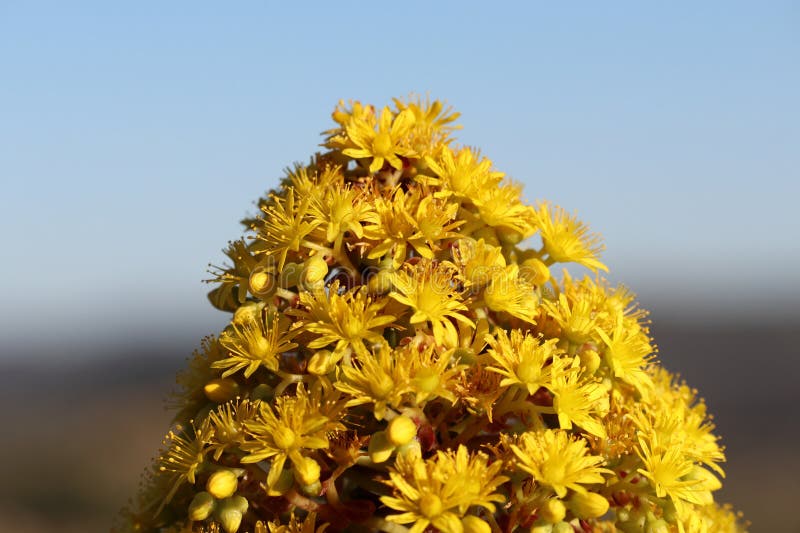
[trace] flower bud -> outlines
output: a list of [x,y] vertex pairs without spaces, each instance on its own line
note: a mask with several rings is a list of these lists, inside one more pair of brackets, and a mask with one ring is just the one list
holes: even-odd
[[204,393],[208,399],[216,403],[224,403],[233,399],[239,395],[239,385],[233,378],[217,378],[209,381],[204,387]]
[[259,303],[247,302],[236,309],[233,317],[232,322],[236,324],[248,324],[259,321],[261,316],[262,311],[264,308],[264,303]]
[[222,527],[226,533],[236,533],[241,525],[243,514],[240,503],[232,501],[232,498],[227,498],[221,501],[220,501],[215,512],[215,519]]
[[656,519],[653,515],[649,515],[646,520],[644,529],[644,533],[669,533],[670,529],[666,521],[662,519]]
[[579,357],[581,362],[582,367],[584,368],[587,374],[594,374],[599,367],[601,362],[600,358],[598,354],[595,350],[587,349],[589,350],[584,350],[579,353]]
[[380,270],[370,277],[367,284],[368,292],[371,294],[387,294],[393,287],[392,283],[393,275],[389,270]]
[[600,517],[608,511],[609,503],[607,499],[600,494],[589,492],[583,493],[577,492],[572,495],[569,501],[570,510],[578,517],[584,519]]
[[322,488],[321,482],[318,480],[311,484],[301,486],[301,491],[306,495],[311,497],[315,497],[320,495]]
[[280,274],[279,283],[280,287],[287,289],[297,286],[300,283],[302,275],[302,265],[292,262],[287,262]]
[[548,524],[542,523],[536,523],[530,528],[530,533],[552,533],[553,529],[552,524],[546,523]]
[[394,447],[388,440],[384,431],[379,431],[372,435],[368,447],[369,456],[373,463],[382,463],[388,460],[391,456],[394,450]]
[[503,244],[514,245],[518,243],[523,240],[523,235],[519,231],[506,227],[501,226],[495,229],[498,237]]
[[250,393],[250,399],[253,400],[268,401],[273,399],[274,395],[274,389],[270,386],[266,384],[262,383],[253,388]]
[[305,284],[313,285],[324,280],[328,273],[328,265],[321,255],[317,254],[305,261],[304,265],[303,280]]
[[230,505],[241,512],[242,514],[246,513],[249,507],[249,502],[245,497],[236,495],[229,498]]
[[417,435],[417,427],[412,419],[404,415],[400,415],[390,421],[386,429],[387,440],[395,446],[401,446],[410,442]]
[[293,466],[295,478],[301,486],[311,485],[313,483],[319,481],[321,468],[318,463],[313,459],[308,457],[302,456],[295,462]]
[[562,501],[557,499],[550,499],[543,504],[539,509],[538,515],[548,522],[553,523],[557,523],[563,521],[566,514],[566,508]]
[[214,510],[216,502],[212,495],[207,492],[200,492],[195,495],[190,504],[188,510],[188,518],[192,521],[202,521],[208,518]]
[[277,286],[274,275],[262,270],[252,272],[249,278],[250,292],[255,296],[262,298],[267,298],[273,294]]
[[574,533],[574,528],[567,522],[562,521],[553,525],[552,533]]
[[463,533],[491,533],[491,528],[488,523],[473,515],[469,515],[462,518],[461,522],[463,527]]
[[335,369],[336,365],[340,358],[332,356],[332,352],[328,350],[319,350],[310,359],[307,366],[307,370],[312,374],[320,376],[327,375]]
[[228,498],[234,494],[238,487],[238,480],[235,472],[227,469],[222,469],[214,472],[210,475],[206,484],[206,490],[213,496],[218,499]]
[[550,271],[546,264],[537,258],[531,258],[523,261],[521,270],[525,273],[525,277],[532,283],[537,286],[542,286],[550,279],[551,275]]
[[408,443],[394,449],[398,455],[404,455],[409,453],[413,453],[421,456],[421,446],[418,440],[412,440]]

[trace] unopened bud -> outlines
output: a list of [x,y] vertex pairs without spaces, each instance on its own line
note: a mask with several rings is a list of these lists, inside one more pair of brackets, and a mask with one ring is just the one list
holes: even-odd
[[210,475],[206,484],[207,491],[213,496],[218,499],[228,498],[234,494],[238,487],[238,480],[235,472],[227,469],[215,471]]
[[190,504],[188,510],[188,518],[193,521],[202,521],[208,518],[214,510],[216,502],[213,496],[207,492],[200,492],[195,495]]
[[527,280],[537,286],[542,286],[550,279],[551,275],[550,271],[547,265],[538,258],[530,258],[522,262],[522,270],[524,273]]
[[337,357],[333,357],[332,352],[328,350],[322,350],[315,353],[310,359],[307,366],[307,370],[312,374],[320,376],[326,375],[333,371],[336,367],[336,363],[341,359]]
[[596,518],[602,516],[608,511],[609,503],[605,497],[599,494],[590,492],[583,493],[577,492],[572,495],[569,501],[570,508],[576,516],[583,519]]
[[252,272],[249,278],[250,292],[255,296],[263,298],[268,297],[272,294],[277,286],[274,275],[262,270]]
[[488,523],[473,515],[469,515],[464,517],[461,521],[463,528],[463,533],[491,533],[491,528]]
[[393,274],[388,270],[380,270],[370,277],[367,285],[367,289],[370,294],[386,294],[391,290],[393,286],[392,282],[393,278]]
[[567,522],[562,521],[553,525],[552,533],[574,533],[574,528]]
[[500,227],[496,228],[496,232],[498,237],[503,244],[515,245],[516,244],[523,240],[523,235],[519,231],[506,227]]
[[321,469],[318,463],[314,459],[303,456],[293,464],[295,478],[301,486],[311,485],[313,483],[319,481]]
[[391,456],[394,450],[394,446],[389,442],[385,432],[380,431],[373,434],[368,445],[368,453],[373,463],[382,463],[388,460]]
[[261,314],[264,307],[263,303],[246,302],[235,310],[232,322],[236,324],[251,324],[260,320]]
[[236,502],[233,502],[231,498],[226,498],[220,502],[215,512],[215,517],[226,533],[236,533],[241,525],[243,513],[240,509],[240,504]]
[[579,357],[581,362],[582,367],[584,368],[587,374],[594,374],[599,367],[601,362],[600,358],[598,354],[595,350],[587,349],[589,350],[584,350],[579,353]]
[[209,381],[203,388],[205,394],[208,399],[216,403],[224,403],[233,399],[239,395],[239,385],[233,378],[217,378]]
[[321,482],[318,480],[311,484],[301,486],[301,491],[308,496],[315,497],[321,495],[322,487]]
[[543,504],[539,509],[539,515],[546,521],[554,524],[563,521],[566,514],[566,508],[562,501],[557,499],[550,499]]
[[395,446],[401,446],[410,442],[417,435],[417,427],[412,419],[404,415],[400,415],[390,421],[386,429],[386,433],[388,441]]
[[253,388],[250,394],[250,399],[254,400],[267,401],[273,399],[274,395],[274,390],[271,386],[262,383]]
[[304,283],[313,285],[324,280],[328,273],[328,265],[321,255],[317,254],[305,261],[304,266]]
[[530,533],[552,533],[553,529],[552,524],[546,523],[536,523],[529,529]]
[[296,286],[300,283],[302,275],[302,265],[292,262],[287,262],[280,274],[279,283],[282,288],[288,289]]
[[657,519],[653,516],[648,516],[647,520],[646,520],[644,529],[644,533],[669,533],[670,529],[666,521],[662,519]]

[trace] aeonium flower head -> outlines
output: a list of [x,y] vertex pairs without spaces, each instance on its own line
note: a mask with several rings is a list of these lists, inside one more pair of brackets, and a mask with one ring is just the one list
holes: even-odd
[[[603,243],[577,217],[550,203],[526,204],[519,184],[509,181],[479,150],[454,143],[457,113],[439,101],[411,97],[386,108],[354,102],[337,106],[321,152],[287,170],[278,185],[257,202],[262,217],[245,219],[247,234],[226,249],[231,265],[215,270],[211,303],[231,316],[217,340],[210,338],[179,378],[174,429],[119,532],[277,533],[368,532],[389,531],[475,533],[512,530],[557,533],[579,527],[586,531],[709,532],[739,533],[745,529],[735,515],[713,501],[722,479],[723,450],[704,404],[694,391],[659,366],[645,313],[625,287],[611,288],[599,273],[606,270],[599,256]],[[551,266],[568,262],[593,270],[593,276],[554,278]],[[531,247],[525,240],[538,234],[542,245]]]

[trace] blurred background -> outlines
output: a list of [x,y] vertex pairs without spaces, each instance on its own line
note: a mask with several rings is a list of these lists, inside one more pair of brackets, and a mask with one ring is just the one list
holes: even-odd
[[574,211],[605,237],[611,281],[627,283],[651,312],[661,361],[705,395],[728,450],[727,480],[719,499],[733,504],[753,522],[752,531],[800,532],[800,470],[797,379],[800,372],[800,214],[800,4],[795,2],[545,3],[402,2],[386,6],[346,1],[304,6],[263,2],[60,2],[0,0],[0,237],[0,400],[3,428],[0,445],[0,530],[73,532],[106,531],[116,511],[136,489],[139,473],[157,450],[171,416],[162,405],[178,370],[204,334],[216,333],[227,320],[205,301],[207,264],[223,262],[222,247],[242,233],[237,221],[254,212],[253,201],[276,183],[283,167],[311,156],[331,122],[329,114],[340,97],[383,105],[412,91],[444,99],[462,113],[459,142],[480,147],[508,176],[523,183],[528,200],[548,199]]

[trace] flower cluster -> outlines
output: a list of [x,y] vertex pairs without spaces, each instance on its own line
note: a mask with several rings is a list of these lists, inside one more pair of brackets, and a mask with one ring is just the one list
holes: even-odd
[[[628,290],[602,280],[601,239],[571,213],[544,201],[533,207],[521,200],[521,190],[475,149],[457,145],[452,137],[458,115],[440,102],[413,98],[379,109],[356,102],[337,105],[320,154],[288,171],[280,186],[259,201],[260,215],[246,221],[249,233],[226,250],[232,264],[216,269],[211,304],[231,314],[230,324],[217,336],[208,338],[178,378],[175,424],[136,501],[124,512],[120,532],[319,532],[354,531],[477,533],[528,531],[539,533],[588,532],[739,532],[746,528],[738,515],[713,499],[722,482],[724,454],[702,400],[658,364],[646,317]],[[571,263],[587,271],[576,278],[560,266]]]

